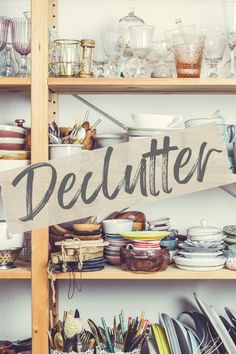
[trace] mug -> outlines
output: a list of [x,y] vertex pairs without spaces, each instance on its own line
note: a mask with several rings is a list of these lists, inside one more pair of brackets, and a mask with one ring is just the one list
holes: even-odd
[[14,350],[12,349],[13,347],[11,342],[9,341],[0,341],[0,354],[16,354]]

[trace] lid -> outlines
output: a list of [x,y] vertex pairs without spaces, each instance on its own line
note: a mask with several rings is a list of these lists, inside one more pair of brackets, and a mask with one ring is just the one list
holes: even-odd
[[135,11],[133,7],[131,7],[130,9],[129,7],[128,14],[126,16],[122,17],[119,21],[119,26],[126,27],[128,28],[131,24],[144,24],[144,22],[142,18],[135,15]]
[[218,234],[222,233],[222,230],[216,227],[212,226],[206,226],[206,220],[202,219],[204,220],[201,220],[201,226],[194,226],[187,229],[187,234],[188,236],[197,235],[216,234]]

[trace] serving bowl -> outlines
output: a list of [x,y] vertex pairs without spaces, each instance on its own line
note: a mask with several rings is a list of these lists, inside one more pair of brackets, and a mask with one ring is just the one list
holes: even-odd
[[79,154],[83,148],[83,145],[79,144],[50,144],[49,147],[49,153],[50,159],[55,159],[68,156]]
[[102,221],[102,224],[104,232],[110,234],[120,234],[124,232],[128,232],[132,231],[133,223],[133,221],[128,219],[108,219],[110,220],[106,220]]
[[17,126],[5,125],[0,125],[0,138],[4,137],[9,138],[24,138],[25,136],[25,129]]
[[6,269],[15,268],[14,263],[17,257],[20,253],[22,249],[23,248],[9,248],[11,249],[1,250],[0,251],[0,269]]
[[4,137],[0,137],[0,149],[3,150],[23,150],[25,145],[25,140],[24,138],[20,138]]
[[161,129],[169,128],[173,128],[175,127],[181,122],[183,118],[181,116],[177,115],[154,114],[138,113],[131,113],[131,117],[138,127],[145,128],[151,128],[149,129],[156,128],[154,129],[163,128]]
[[95,223],[93,224],[73,224],[73,229],[76,231],[83,232],[87,232],[91,231],[91,232],[95,231],[99,232],[101,228],[101,224],[99,223]]
[[98,134],[95,136],[96,146],[94,147],[101,148],[103,147],[115,145],[123,142],[124,140],[124,136],[121,134]]
[[150,272],[161,271],[166,269],[170,263],[170,255],[168,249],[152,250],[145,250],[127,249],[126,247],[122,247],[120,250],[121,266],[123,270],[128,270],[136,272]]

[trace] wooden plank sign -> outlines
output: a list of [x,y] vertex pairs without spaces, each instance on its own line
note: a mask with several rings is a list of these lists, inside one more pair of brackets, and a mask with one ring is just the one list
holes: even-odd
[[73,220],[87,216],[105,212],[110,212],[122,208],[132,206],[139,202],[157,202],[164,199],[208,189],[235,182],[236,177],[231,173],[224,142],[215,123],[211,123],[192,128],[176,130],[168,134],[162,133],[152,138],[146,138],[92,151],[82,151],[77,155],[31,165],[24,169],[20,169],[4,172],[0,177],[6,218],[11,232],[24,231]]

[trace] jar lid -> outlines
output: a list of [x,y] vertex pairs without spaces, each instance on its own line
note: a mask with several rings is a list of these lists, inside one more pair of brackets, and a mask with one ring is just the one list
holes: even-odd
[[201,225],[199,226],[194,226],[187,229],[187,234],[188,236],[197,235],[216,234],[218,234],[222,233],[222,230],[220,228],[212,226],[206,226],[206,220],[202,219],[204,220],[201,220]]
[[94,48],[95,46],[95,40],[89,39],[82,39],[81,42],[81,47],[90,47]]
[[144,22],[142,18],[135,15],[135,11],[133,7],[131,7],[130,9],[129,7],[128,14],[126,16],[122,17],[119,21],[119,23],[124,23],[125,26],[127,22],[127,26],[131,25],[130,24],[130,22],[138,24],[138,23],[140,24],[144,24]]

